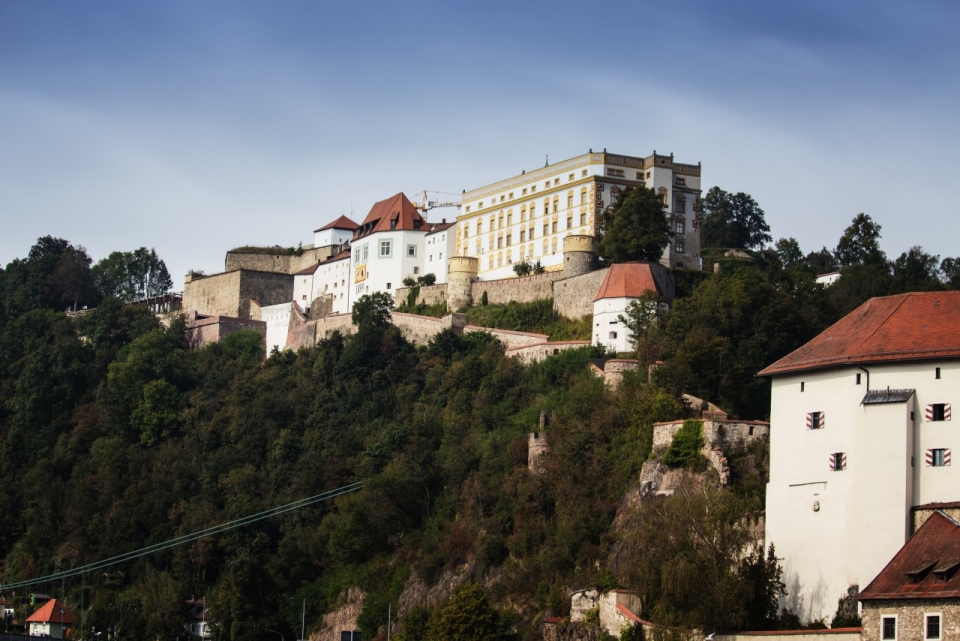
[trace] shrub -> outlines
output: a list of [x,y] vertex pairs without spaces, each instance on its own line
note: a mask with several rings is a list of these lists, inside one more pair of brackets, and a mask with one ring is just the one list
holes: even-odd
[[672,466],[680,466],[699,467],[703,458],[700,451],[704,445],[703,428],[703,421],[694,419],[687,419],[675,434],[671,443],[663,457],[663,463]]

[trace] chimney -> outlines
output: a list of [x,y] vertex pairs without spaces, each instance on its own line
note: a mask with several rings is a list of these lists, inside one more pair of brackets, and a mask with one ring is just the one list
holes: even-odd
[[446,223],[446,219],[444,218],[442,218],[442,223]]

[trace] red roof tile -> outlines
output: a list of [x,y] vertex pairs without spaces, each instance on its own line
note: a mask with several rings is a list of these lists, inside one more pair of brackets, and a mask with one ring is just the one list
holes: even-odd
[[352,231],[356,230],[360,225],[343,215],[330,223],[314,231],[314,233],[330,229],[340,229]]
[[[960,523],[939,511],[933,513],[879,574],[859,595],[859,600],[960,598],[960,572],[956,571],[960,565]],[[913,572],[922,566],[929,566],[918,574]],[[950,571],[938,572],[942,568]]]
[[420,214],[403,193],[399,193],[391,198],[375,203],[361,226],[354,232],[354,239],[373,233],[394,230],[419,230],[428,231],[427,225]]
[[594,300],[599,300],[605,298],[639,298],[647,291],[659,292],[658,288],[649,263],[637,262],[625,262],[611,265],[597,295]]
[[871,299],[800,348],[761,371],[759,375],[771,375],[817,368],[877,362],[960,357],[960,291],[920,292]]
[[320,264],[319,262],[312,265],[297,272],[293,273],[294,276],[305,275],[311,275],[319,268]]
[[74,623],[74,616],[67,606],[55,598],[46,603],[39,609],[26,619],[27,622],[44,623],[59,623],[70,624]]

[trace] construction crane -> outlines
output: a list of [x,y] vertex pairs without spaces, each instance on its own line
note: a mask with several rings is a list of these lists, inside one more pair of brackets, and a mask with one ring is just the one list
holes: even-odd
[[[427,213],[430,209],[445,207],[452,207],[461,208],[462,204],[459,200],[448,199],[442,202],[440,196],[459,196],[459,194],[454,194],[443,192],[425,190],[417,194],[423,198],[412,203],[425,219],[427,218]],[[431,199],[429,195],[432,193],[438,195]]]

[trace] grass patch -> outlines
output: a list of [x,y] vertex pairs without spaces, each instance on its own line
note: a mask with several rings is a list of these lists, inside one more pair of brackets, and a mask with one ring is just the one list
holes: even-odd
[[394,311],[434,317],[440,318],[448,313],[446,302],[440,302],[432,305],[425,303],[421,303],[412,305],[405,303],[397,307]]
[[553,298],[526,303],[511,302],[501,305],[474,306],[466,310],[468,323],[484,327],[546,334],[553,340],[591,340],[591,316],[575,320],[564,318],[555,310]]

